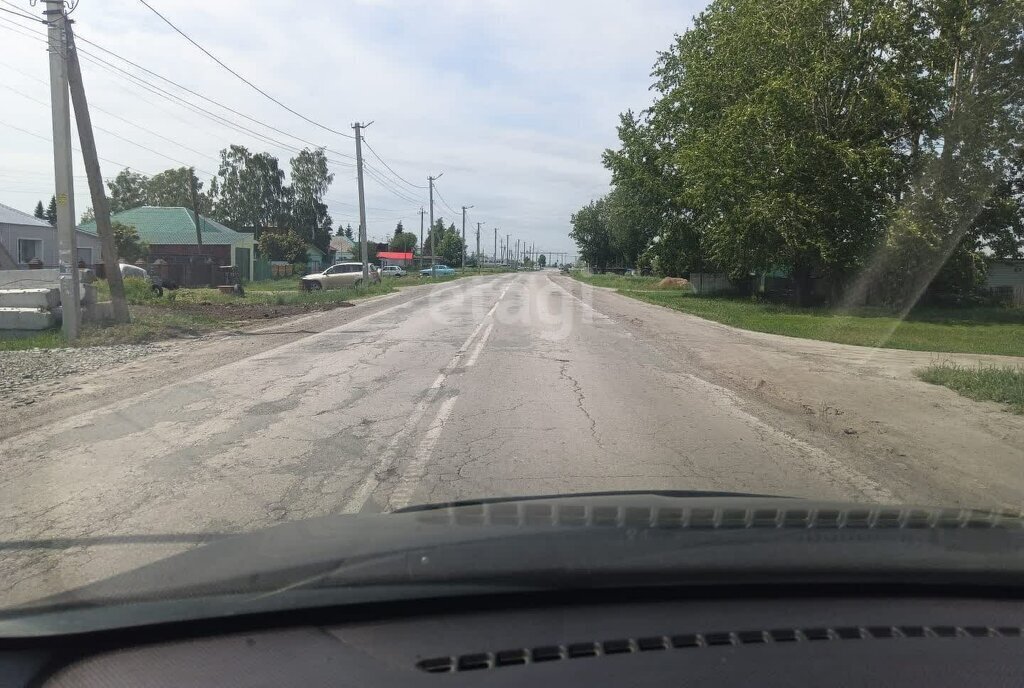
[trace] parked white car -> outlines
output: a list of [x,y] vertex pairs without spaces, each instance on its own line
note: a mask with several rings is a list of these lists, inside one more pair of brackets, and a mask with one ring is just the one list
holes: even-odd
[[407,272],[402,267],[395,265],[390,265],[381,267],[380,273],[382,277],[403,277],[407,275]]
[[[333,265],[318,273],[309,274],[302,277],[300,281],[301,290],[316,291],[323,289],[335,289],[362,285],[362,263],[354,262],[346,262]],[[375,265],[369,264],[369,280],[371,284],[379,283],[380,277]]]

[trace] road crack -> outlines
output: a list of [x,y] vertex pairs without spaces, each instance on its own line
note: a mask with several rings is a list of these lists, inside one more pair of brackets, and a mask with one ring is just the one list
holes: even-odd
[[577,407],[588,421],[592,437],[599,447],[604,449],[604,446],[597,432],[597,425],[596,420],[590,413],[585,405],[585,396],[577,379],[568,373],[569,360],[558,359],[560,363],[559,375],[561,379],[569,383],[575,397]]

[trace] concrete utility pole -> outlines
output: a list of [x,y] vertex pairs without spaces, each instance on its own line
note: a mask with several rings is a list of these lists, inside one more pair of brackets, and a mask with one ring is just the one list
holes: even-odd
[[80,277],[77,265],[77,240],[75,232],[75,216],[73,190],[69,97],[66,59],[68,52],[65,28],[67,21],[62,0],[45,0],[46,6],[44,13],[48,26],[48,44],[51,99],[51,120],[53,137],[59,269],[59,281],[62,309],[62,330],[68,341],[78,338],[81,318],[80,291]]
[[352,125],[355,132],[358,190],[360,223],[359,236],[361,246],[362,280],[363,285],[369,285],[369,273],[366,218],[364,194],[363,169],[361,146],[361,129],[370,126],[371,122],[364,125],[358,122]]
[[476,258],[478,266],[481,262],[480,241],[481,226],[483,223],[481,222],[477,222],[476,243]]
[[510,250],[510,234],[506,233],[505,246],[505,261],[510,264],[512,262]]
[[465,235],[466,215],[466,210],[475,207],[471,205],[472,206],[462,206],[462,264],[461,266],[464,272],[465,267],[466,253],[466,239]]
[[111,225],[109,204],[106,198],[83,80],[74,40],[71,22],[66,22],[67,66],[71,98],[74,108],[77,127],[93,205],[97,229],[101,242],[101,256],[105,269],[105,275],[111,295],[114,323],[125,324],[131,322],[117,255],[116,244]]
[[429,197],[429,206],[430,224],[429,232],[432,240],[431,247],[431,277],[435,276],[436,254],[436,233],[434,230],[434,212],[433,185],[435,180],[443,176],[443,172],[435,177],[428,175]]
[[422,264],[424,248],[423,241],[424,243],[424,237],[423,233],[424,229],[424,216],[426,211],[421,207],[419,213],[421,218],[420,237],[419,247],[420,251],[420,256],[419,265],[422,269]]
[[494,253],[493,258],[494,262],[497,262],[498,256],[498,227],[494,227]]

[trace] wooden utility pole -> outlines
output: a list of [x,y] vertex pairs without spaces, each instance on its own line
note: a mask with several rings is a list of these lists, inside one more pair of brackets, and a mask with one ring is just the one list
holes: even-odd
[[98,235],[101,241],[101,253],[111,297],[114,323],[125,324],[131,322],[121,274],[119,267],[116,243],[112,228],[109,203],[106,198],[84,85],[71,22],[66,23],[68,77],[71,96],[94,212]]

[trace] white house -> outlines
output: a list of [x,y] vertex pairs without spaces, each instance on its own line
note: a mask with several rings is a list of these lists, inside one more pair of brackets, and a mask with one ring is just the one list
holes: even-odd
[[[41,260],[44,267],[58,267],[58,245],[56,228],[43,220],[0,203],[0,269],[10,269],[27,268],[29,262],[34,258]],[[76,229],[78,253],[78,259],[90,267],[101,260],[99,237]]]

